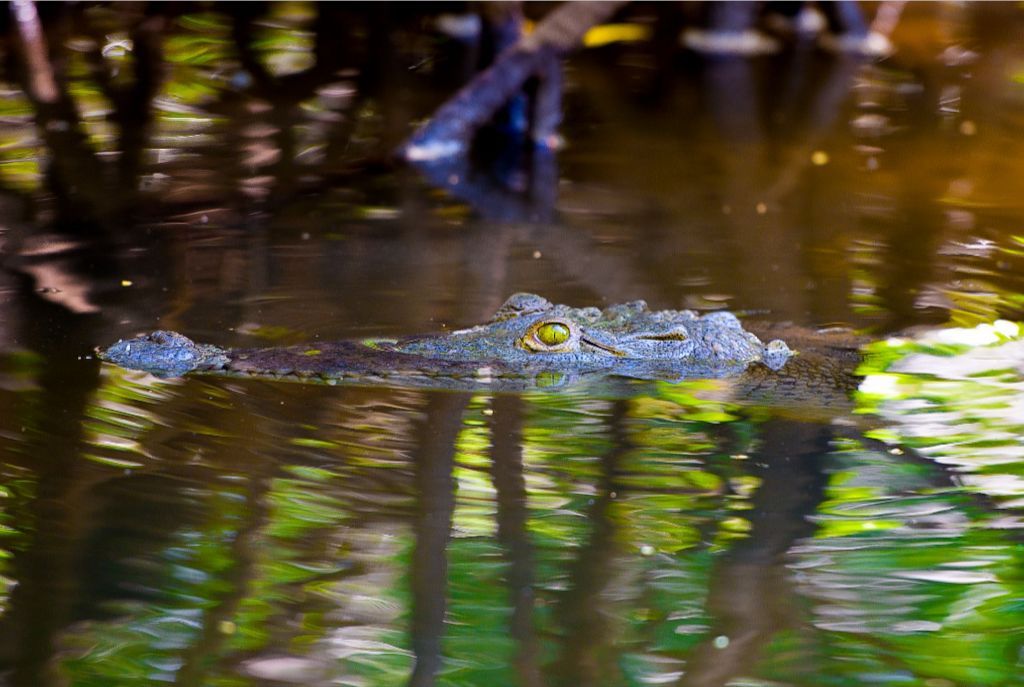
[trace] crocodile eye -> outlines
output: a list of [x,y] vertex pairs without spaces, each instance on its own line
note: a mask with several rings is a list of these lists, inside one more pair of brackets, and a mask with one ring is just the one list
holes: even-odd
[[515,342],[519,348],[538,353],[559,353],[570,352],[578,349],[579,341],[579,334],[572,321],[560,319],[544,319],[534,322],[521,337]]
[[571,334],[569,327],[564,324],[557,322],[549,322],[542,325],[535,330],[535,338],[546,346],[557,346],[564,343],[570,338]]

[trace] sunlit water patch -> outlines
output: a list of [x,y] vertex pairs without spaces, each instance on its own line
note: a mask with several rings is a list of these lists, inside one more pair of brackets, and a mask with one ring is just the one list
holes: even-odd
[[862,386],[862,397],[869,408],[883,417],[890,427],[878,434],[903,441],[935,461],[956,467],[964,483],[1014,514],[999,521],[999,527],[1020,527],[1019,514],[1024,504],[1024,448],[1020,442],[1024,432],[1024,348],[1019,324],[1003,321],[968,329],[952,329],[931,333],[916,341],[897,339],[874,344],[867,368],[869,374]]

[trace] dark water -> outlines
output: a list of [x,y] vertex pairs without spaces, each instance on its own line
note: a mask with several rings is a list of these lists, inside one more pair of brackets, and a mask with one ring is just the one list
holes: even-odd
[[[644,298],[655,308],[719,309],[810,326],[845,324],[880,336],[913,327],[1023,319],[1024,203],[1019,181],[1024,149],[1024,16],[1016,6],[910,5],[893,37],[897,54],[879,63],[829,56],[809,48],[757,59],[704,59],[684,52],[662,62],[649,43],[589,50],[568,64],[564,151],[475,168],[395,168],[387,155],[456,83],[464,56],[414,17],[399,18],[383,53],[370,8],[342,8],[365,62],[304,82],[288,78],[313,64],[315,11],[284,3],[253,24],[255,45],[274,87],[248,86],[232,44],[232,17],[197,11],[167,18],[156,34],[134,33],[134,57],[118,53],[135,11],[80,7],[50,33],[86,136],[79,141],[53,122],[63,118],[27,99],[12,66],[4,75],[0,138],[0,685],[430,685],[1024,685],[1023,489],[1007,477],[996,490],[963,481],[960,468],[876,441],[852,402],[766,408],[702,383],[504,395],[320,386],[233,379],[160,380],[99,365],[92,347],[160,326],[224,346],[440,331],[483,321],[513,291],[532,291],[577,306]],[[159,88],[131,91],[120,69],[140,71],[147,39],[161,45]],[[1008,456],[1003,475],[1019,475],[1020,426],[984,446]],[[109,85],[90,71],[98,47],[105,46]],[[146,116],[109,95],[144,98]]]

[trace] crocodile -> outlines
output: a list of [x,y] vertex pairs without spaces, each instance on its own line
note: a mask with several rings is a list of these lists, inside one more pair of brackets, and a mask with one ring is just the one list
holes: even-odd
[[458,331],[393,339],[373,339],[321,342],[274,348],[224,348],[195,342],[180,333],[160,330],[116,343],[98,353],[101,359],[126,368],[146,371],[160,377],[174,377],[192,373],[212,373],[263,376],[327,382],[378,383],[446,388],[524,389],[551,386],[565,386],[584,378],[611,377],[653,380],[736,377],[756,367],[769,373],[783,369],[794,353],[781,338],[765,342],[743,327],[736,315],[722,310],[701,315],[689,310],[651,310],[643,300],[603,308],[556,305],[536,294],[518,293],[508,298],[487,323]]

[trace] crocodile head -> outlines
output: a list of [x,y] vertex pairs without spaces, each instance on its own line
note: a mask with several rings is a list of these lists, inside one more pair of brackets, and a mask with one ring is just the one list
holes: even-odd
[[716,312],[701,316],[689,310],[650,311],[644,301],[635,301],[606,308],[576,308],[554,304],[535,294],[518,293],[510,297],[487,323],[441,336],[410,337],[389,344],[389,350],[428,358],[463,361],[495,361],[517,366],[575,369],[611,367],[624,374],[660,368],[694,376],[705,374],[720,376],[741,369],[754,362],[760,362],[773,369],[779,369],[792,353],[783,341],[776,340],[765,345],[755,335],[744,330],[736,317],[729,312]]

